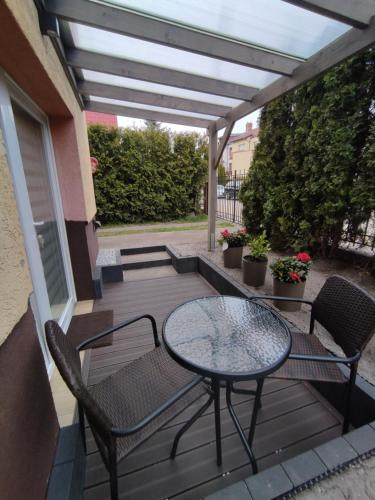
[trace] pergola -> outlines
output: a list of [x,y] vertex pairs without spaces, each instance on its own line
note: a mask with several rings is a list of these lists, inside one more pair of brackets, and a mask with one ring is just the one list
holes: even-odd
[[[279,96],[315,77],[335,65],[375,43],[375,0],[237,0],[233,3],[223,0],[53,0],[36,0],[39,7],[42,32],[51,36],[82,109],[171,123],[207,128],[209,137],[209,214],[208,247],[211,251],[215,245],[216,195],[216,170],[235,121],[260,108]],[[225,129],[219,143],[217,134],[220,129]]]

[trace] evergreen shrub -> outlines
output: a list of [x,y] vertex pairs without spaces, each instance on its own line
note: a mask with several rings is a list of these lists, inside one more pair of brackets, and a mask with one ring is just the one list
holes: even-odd
[[97,218],[104,224],[135,223],[151,221],[166,221],[185,216],[192,212],[199,212],[199,202],[201,190],[207,178],[208,159],[206,138],[196,133],[185,133],[175,134],[157,127],[147,127],[146,129],[110,128],[100,125],[93,125],[88,128],[90,154],[99,160],[99,167],[94,177],[95,192],[98,213]]
[[375,49],[370,50],[334,68],[322,76],[279,98],[263,108],[260,121],[260,138],[250,170],[240,192],[243,208],[244,221],[249,230],[261,232],[265,228],[273,249],[281,250],[294,249],[308,249],[326,256],[333,255],[341,240],[343,227],[347,227],[354,232],[360,223],[370,217],[375,209]]

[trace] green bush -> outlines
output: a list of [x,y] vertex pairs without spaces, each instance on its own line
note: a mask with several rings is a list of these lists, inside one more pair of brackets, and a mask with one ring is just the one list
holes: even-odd
[[246,226],[250,232],[261,232],[264,227],[274,249],[310,249],[323,255],[332,255],[340,242],[344,221],[349,222],[349,227],[355,229],[359,223],[368,218],[375,206],[375,151],[374,144],[375,128],[374,107],[375,85],[375,50],[370,50],[344,63],[298,89],[272,102],[263,109],[260,122],[260,141],[256,150],[253,163],[240,193],[244,206],[243,213]]
[[207,177],[207,138],[195,133],[174,134],[156,127],[149,127],[143,130],[116,128],[109,128],[99,125],[91,125],[88,130],[91,155],[99,159],[99,167],[94,177],[95,193],[99,220],[107,224],[144,222],[149,221],[166,221],[185,216],[193,211],[199,211],[199,203],[200,191]]

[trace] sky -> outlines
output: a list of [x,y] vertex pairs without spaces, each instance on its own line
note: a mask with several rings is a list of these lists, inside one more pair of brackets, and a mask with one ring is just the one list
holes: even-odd
[[[254,112],[237,121],[233,129],[233,133],[238,133],[245,132],[245,127],[247,122],[252,122],[254,127],[258,126],[258,121],[260,114],[260,109]],[[144,128],[144,120],[137,119],[118,116],[118,125],[122,127],[131,127]],[[192,127],[188,126],[171,124],[167,123],[163,123],[162,126],[176,132],[192,131],[196,131],[201,133],[206,131],[201,128]],[[221,136],[224,131],[224,129],[217,135]]]

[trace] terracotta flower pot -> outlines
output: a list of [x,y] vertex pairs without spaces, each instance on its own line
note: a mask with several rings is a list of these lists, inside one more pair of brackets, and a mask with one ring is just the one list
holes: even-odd
[[[293,283],[288,283],[282,282],[274,278],[273,285],[273,294],[276,296],[294,298],[303,298],[305,286],[305,282]],[[289,312],[294,312],[300,310],[302,304],[298,302],[287,302],[274,300],[274,305],[281,310]]]
[[223,251],[224,257],[224,266],[228,268],[241,268],[242,255],[243,251],[243,247],[230,247]]
[[242,261],[243,273],[243,280],[245,284],[255,287],[258,287],[264,285],[267,267],[268,260],[266,257],[262,260],[257,260],[249,255],[243,257]]

